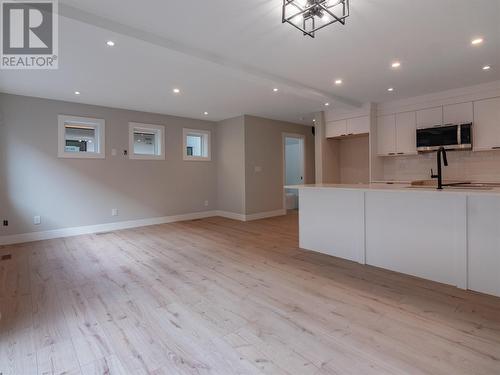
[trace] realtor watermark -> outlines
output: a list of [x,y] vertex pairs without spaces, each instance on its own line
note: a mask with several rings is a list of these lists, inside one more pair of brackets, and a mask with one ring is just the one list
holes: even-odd
[[0,69],[58,69],[58,0],[34,0],[28,1],[0,0],[1,35],[0,40]]

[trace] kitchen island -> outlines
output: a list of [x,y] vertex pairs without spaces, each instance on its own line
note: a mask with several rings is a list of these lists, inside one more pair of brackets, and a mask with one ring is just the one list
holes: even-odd
[[302,248],[443,283],[463,288],[500,296],[500,188],[479,189],[449,188],[439,191],[432,187],[415,187],[405,184],[368,184],[364,185],[319,184],[294,186],[299,192],[299,241]]

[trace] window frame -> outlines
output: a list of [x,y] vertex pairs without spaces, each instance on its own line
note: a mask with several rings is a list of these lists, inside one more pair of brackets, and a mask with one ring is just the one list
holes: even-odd
[[[128,155],[129,159],[136,160],[165,160],[165,125],[160,125],[150,124],[134,122],[129,122],[129,146]],[[158,138],[160,142],[159,146],[160,153],[155,155],[141,154],[134,154],[134,131],[138,129],[147,132],[154,132],[158,134]]]
[[[105,120],[101,119],[68,115],[58,115],[58,158],[90,159],[105,159],[105,146],[106,142],[105,137]],[[66,129],[65,124],[69,122],[95,127],[98,152],[69,152],[65,151],[66,141]]]
[[[183,128],[183,161],[211,161],[211,130],[195,129]],[[206,147],[206,156],[193,156],[187,154],[187,137],[190,135],[202,136],[202,152]]]

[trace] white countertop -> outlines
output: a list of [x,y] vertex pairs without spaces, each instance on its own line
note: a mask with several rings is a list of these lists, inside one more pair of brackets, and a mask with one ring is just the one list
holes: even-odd
[[449,193],[456,194],[465,194],[474,195],[478,194],[491,195],[500,195],[500,187],[488,188],[490,189],[472,188],[446,187],[442,190],[438,190],[434,187],[430,186],[420,187],[411,186],[411,184],[401,183],[371,183],[367,184],[316,184],[292,185],[284,186],[288,189],[309,189],[313,188],[318,189],[335,189],[352,190],[375,191],[387,191],[410,192],[424,192],[440,194],[445,194]]

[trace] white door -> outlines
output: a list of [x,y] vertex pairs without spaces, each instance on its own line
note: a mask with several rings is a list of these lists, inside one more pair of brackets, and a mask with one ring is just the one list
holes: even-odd
[[[284,181],[286,186],[295,185],[300,185],[304,184],[304,137],[300,136],[286,135],[284,138]],[[285,195],[284,200],[286,209],[298,209],[298,189],[285,189]]]

